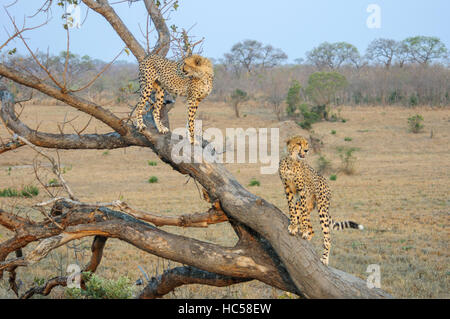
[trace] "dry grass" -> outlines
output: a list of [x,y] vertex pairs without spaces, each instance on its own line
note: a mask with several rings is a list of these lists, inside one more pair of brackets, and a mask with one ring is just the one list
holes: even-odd
[[[335,219],[350,219],[360,222],[366,227],[364,231],[334,232],[330,265],[364,278],[369,275],[365,272],[369,264],[379,264],[381,268],[381,283],[383,288],[397,297],[428,298],[449,298],[449,249],[450,129],[450,113],[446,110],[369,107],[342,107],[341,115],[349,121],[345,123],[319,123],[314,125],[314,132],[324,141],[323,154],[331,160],[333,172],[337,172],[340,162],[336,147],[341,146],[356,147],[357,166],[355,174],[350,176],[339,173],[336,181],[330,181],[333,194],[331,213]],[[206,210],[207,206],[201,199],[195,183],[171,169],[148,149],[133,147],[124,150],[96,151],[60,151],[59,155],[66,170],[65,177],[78,197],[85,201],[109,201],[120,198],[141,209],[172,215]],[[211,127],[280,127],[280,137],[283,141],[292,134],[308,134],[291,121],[279,122],[266,110],[244,106],[241,119],[236,119],[230,106],[206,101],[200,107],[204,129]],[[167,261],[147,254],[117,240],[111,240],[107,243],[102,263],[98,270],[100,276],[110,278],[126,275],[135,280],[142,276],[137,265],[142,266],[151,276],[169,266]],[[278,298],[284,293],[256,281],[225,288],[214,288],[195,285],[180,288],[166,297],[174,298]],[[53,252],[50,257],[33,267],[19,270],[18,276],[24,283],[23,290],[36,278],[48,278],[64,272],[66,265],[78,261],[84,263],[89,256],[90,240],[84,240],[80,243],[81,252],[75,257],[74,249],[65,247]],[[287,212],[287,205],[278,175],[260,175],[260,164],[227,164],[228,168],[242,185],[247,185],[255,177],[262,185],[249,189]],[[30,165],[36,154],[24,147],[0,156],[0,188],[15,187],[36,183]],[[28,105],[21,119],[27,123],[52,132],[58,132],[55,121],[80,116],[71,123],[80,129],[88,121],[88,117],[67,107],[42,105]],[[228,224],[212,225],[207,229],[182,229],[164,227],[170,231],[225,245],[234,245],[236,238]],[[16,206],[17,210],[46,197],[43,189],[35,199],[0,199],[0,207]],[[171,127],[185,127],[186,112],[182,103],[178,102],[170,114]],[[407,118],[417,113],[424,117],[425,131],[414,135],[408,132]],[[321,237],[317,214],[313,213],[312,219],[316,235],[312,243],[320,251]],[[14,297],[7,287],[6,276],[0,283],[0,298]],[[104,132],[106,126],[96,123],[89,128],[91,132]],[[124,116],[128,109],[121,107],[111,107],[112,111]],[[311,154],[308,160],[313,165],[319,155]],[[7,232],[0,229],[0,241],[6,240]],[[51,294],[55,298],[64,296],[60,289]],[[158,183],[147,183],[151,175],[158,178]],[[0,137],[7,138],[7,132],[1,126]],[[148,166],[148,160],[157,162],[157,166]],[[351,137],[352,141],[344,141],[344,137]],[[70,132],[70,126],[65,127],[66,132]],[[435,135],[430,138],[431,128]],[[53,177],[48,173],[47,181]]]

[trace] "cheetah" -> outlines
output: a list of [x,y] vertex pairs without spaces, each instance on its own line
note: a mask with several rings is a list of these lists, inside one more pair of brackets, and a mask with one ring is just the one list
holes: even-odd
[[300,229],[302,238],[310,241],[314,234],[310,219],[310,214],[317,204],[321,226],[323,234],[323,245],[324,251],[321,258],[323,264],[328,265],[331,245],[330,232],[330,227],[337,230],[349,228],[363,229],[363,226],[351,221],[345,221],[341,222],[333,221],[329,213],[329,209],[331,193],[324,177],[320,175],[310,166],[304,160],[308,151],[308,143],[306,139],[300,136],[293,136],[287,142],[288,154],[280,160],[279,169],[279,174],[284,186],[290,214],[290,223],[288,230],[291,235],[296,235]]
[[152,91],[155,91],[155,102],[153,106],[153,117],[158,131],[164,134],[168,132],[168,128],[161,123],[160,114],[164,99],[164,90],[175,96],[178,95],[187,97],[189,138],[192,145],[194,142],[194,126],[195,114],[199,104],[204,98],[208,96],[212,89],[214,76],[212,64],[209,59],[198,55],[192,55],[180,61],[172,61],[158,55],[148,55],[139,65],[140,98],[137,107],[137,128],[141,131],[146,128],[142,118],[145,113],[145,106],[150,97]]

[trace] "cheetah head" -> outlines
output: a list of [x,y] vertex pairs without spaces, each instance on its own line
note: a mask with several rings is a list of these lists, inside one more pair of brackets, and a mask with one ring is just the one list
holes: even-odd
[[212,64],[209,59],[195,54],[188,57],[184,60],[183,71],[187,76],[191,76],[197,78],[202,78],[206,75],[213,76],[213,68]]
[[301,136],[292,136],[287,142],[287,146],[289,154],[294,158],[299,159],[305,158],[309,148],[307,140]]

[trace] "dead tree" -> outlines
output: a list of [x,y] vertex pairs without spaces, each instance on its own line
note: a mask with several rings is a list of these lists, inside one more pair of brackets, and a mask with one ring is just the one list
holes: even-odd
[[[111,128],[111,132],[103,134],[54,134],[31,129],[16,116],[14,98],[5,87],[0,88],[1,107],[0,116],[3,123],[12,134],[12,140],[4,144],[2,151],[25,146],[33,147],[37,151],[43,153],[42,148],[79,150],[88,149],[114,149],[135,146],[150,148],[171,168],[196,180],[204,189],[205,199],[212,204],[208,212],[193,214],[188,212],[180,217],[160,216],[154,213],[139,211],[122,202],[100,203],[84,203],[71,194],[66,198],[52,198],[48,201],[35,205],[46,215],[44,221],[37,222],[0,209],[0,225],[13,232],[13,237],[0,243],[0,277],[6,271],[10,276],[10,285],[14,290],[17,267],[29,267],[46,256],[51,250],[77,239],[93,236],[92,257],[85,270],[95,271],[101,260],[103,248],[107,238],[118,238],[148,253],[187,265],[167,270],[161,276],[152,279],[140,294],[139,298],[150,298],[161,297],[177,287],[194,283],[217,286],[226,286],[252,280],[258,280],[274,287],[308,298],[385,298],[391,296],[382,290],[367,288],[365,281],[339,270],[322,265],[311,244],[297,236],[291,236],[287,230],[289,222],[287,216],[272,204],[248,191],[220,164],[204,162],[174,163],[171,156],[174,143],[170,134],[159,134],[149,118],[146,119],[147,130],[141,133],[131,124],[98,104],[86,100],[57,81],[46,81],[19,69],[0,63],[0,75],[19,84],[31,88],[89,115]],[[171,225],[182,227],[207,227],[210,223],[229,222],[239,238],[237,244],[231,248],[178,235],[159,229],[158,226]],[[100,15],[109,23],[139,62],[145,57],[146,52],[106,0],[82,0],[87,6]],[[152,52],[165,56],[169,49],[171,38],[161,11],[152,0],[143,0],[158,33],[158,41]],[[50,279],[42,286],[32,288],[20,297],[28,298],[35,294],[49,295],[52,288],[66,283],[66,277],[56,277]],[[21,249],[34,242],[39,243],[33,251],[22,256]],[[164,125],[168,126],[167,108],[163,115]],[[20,30],[16,30],[16,37],[21,35]]]

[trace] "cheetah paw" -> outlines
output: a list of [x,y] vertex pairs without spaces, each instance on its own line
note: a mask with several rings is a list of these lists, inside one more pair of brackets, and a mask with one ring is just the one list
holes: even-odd
[[168,128],[164,126],[160,126],[158,129],[159,132],[163,134],[165,134],[169,132],[169,129]]
[[299,229],[298,225],[294,225],[290,224],[288,228],[289,233],[294,236],[295,235],[298,233]]
[[324,265],[328,265],[329,261],[327,257],[321,257],[320,261],[321,259],[321,261]]
[[310,241],[312,238],[314,234],[314,232],[312,232],[306,231],[308,232],[303,232],[302,235],[302,239],[304,239]]
[[146,125],[143,123],[137,123],[136,125],[139,131],[141,132],[145,130],[146,129]]

